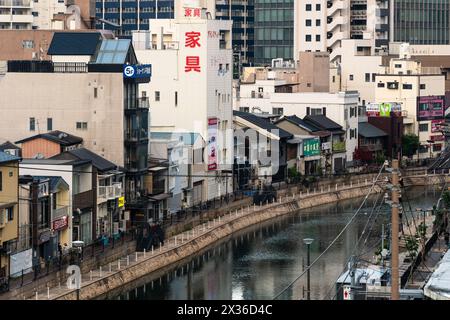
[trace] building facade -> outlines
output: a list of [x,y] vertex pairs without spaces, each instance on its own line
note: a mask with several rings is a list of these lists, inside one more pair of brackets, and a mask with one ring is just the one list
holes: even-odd
[[[231,192],[231,179],[227,179],[232,166],[233,150],[228,146],[232,141],[232,38],[231,21],[206,19],[207,8],[193,10],[180,2],[176,10],[176,20],[151,20],[151,29],[147,32],[137,32],[133,34],[133,40],[139,61],[151,62],[154,67],[152,83],[141,88],[141,94],[149,97],[152,104],[151,132],[188,132],[200,134],[204,144],[196,153],[194,166],[202,166],[202,173],[193,179],[192,183],[200,186],[203,201]],[[201,161],[204,152],[206,161]]]
[[254,0],[255,19],[254,26],[255,26],[254,59],[255,65],[270,65],[272,60],[277,58],[290,59],[294,59],[294,54],[293,50],[294,44],[294,0],[281,1],[273,0]]

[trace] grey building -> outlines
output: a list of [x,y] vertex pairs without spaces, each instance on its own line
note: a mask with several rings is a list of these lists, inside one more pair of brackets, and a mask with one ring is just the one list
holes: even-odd
[[449,32],[450,26],[449,22],[450,0],[393,0],[393,30],[394,28],[393,39],[396,42],[408,42],[411,44],[419,44],[442,45],[449,44]]
[[256,65],[266,65],[270,64],[272,59],[278,58],[289,59],[293,59],[294,33],[294,0],[255,0],[254,4],[255,16],[255,25],[254,60]]

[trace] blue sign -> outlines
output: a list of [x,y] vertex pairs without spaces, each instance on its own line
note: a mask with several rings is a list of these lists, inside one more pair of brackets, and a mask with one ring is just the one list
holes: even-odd
[[151,76],[151,64],[141,64],[137,65],[124,65],[123,74],[124,78],[134,78],[132,79],[139,78],[150,78]]

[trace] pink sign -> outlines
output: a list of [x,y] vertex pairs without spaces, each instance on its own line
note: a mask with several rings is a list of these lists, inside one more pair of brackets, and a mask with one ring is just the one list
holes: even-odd
[[218,123],[218,119],[216,118],[209,118],[208,121],[208,133],[209,137],[208,146],[208,170],[217,170],[218,166],[217,159],[217,139]]

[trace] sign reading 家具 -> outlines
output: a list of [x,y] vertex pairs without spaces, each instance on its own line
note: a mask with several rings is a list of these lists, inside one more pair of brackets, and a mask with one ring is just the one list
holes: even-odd
[[151,68],[152,70],[151,64],[127,65],[128,64],[126,64],[124,65],[123,74],[124,78],[134,79],[141,78],[150,78],[151,76]]
[[216,118],[209,118],[208,121],[208,134],[209,138],[208,145],[208,171],[212,170],[216,170],[218,168],[217,157],[217,139],[218,123],[218,119]]
[[311,139],[307,139],[303,140],[303,155],[306,157],[311,156],[315,156],[320,154],[320,139],[318,138],[315,138]]
[[417,97],[417,121],[434,120],[443,119],[444,115],[445,96],[423,96],[421,97]]

